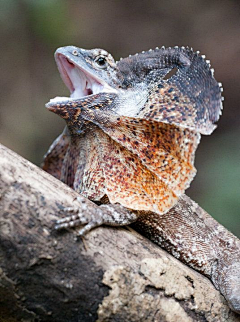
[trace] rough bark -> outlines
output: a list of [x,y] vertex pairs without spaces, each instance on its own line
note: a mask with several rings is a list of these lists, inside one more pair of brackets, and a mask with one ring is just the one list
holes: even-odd
[[[157,246],[130,228],[119,228],[101,227],[93,230],[82,240],[77,240],[74,233],[54,231],[53,227],[55,220],[64,215],[63,208],[73,205],[78,194],[59,181],[6,148],[0,145],[1,200],[0,205],[0,321],[85,321],[235,321],[240,321],[239,316],[232,312],[221,295],[207,278],[186,266]],[[98,206],[82,197],[82,202],[78,204],[86,215],[98,211]]]

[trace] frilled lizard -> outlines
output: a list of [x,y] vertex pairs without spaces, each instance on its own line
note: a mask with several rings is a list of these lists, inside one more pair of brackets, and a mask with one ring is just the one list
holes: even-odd
[[122,59],[116,63],[110,54],[101,49],[86,50],[71,46],[59,48],[56,52],[55,57],[61,76],[71,93],[70,98],[56,97],[46,105],[49,110],[59,115],[66,120],[67,126],[63,132],[54,142],[45,156],[43,168],[84,196],[99,204],[105,204],[99,207],[99,218],[86,219],[81,212],[58,221],[56,229],[86,224],[79,232],[81,236],[91,229],[102,224],[120,226],[136,222],[135,227],[150,238],[187,264],[211,278],[214,284],[223,294],[235,311],[240,311],[240,278],[239,243],[222,233],[220,225],[203,213],[201,218],[196,213],[197,205],[189,200],[184,193],[195,175],[194,158],[201,134],[211,134],[215,127],[214,123],[218,120],[222,110],[221,84],[216,82],[208,60],[192,49],[181,47],[155,49]]

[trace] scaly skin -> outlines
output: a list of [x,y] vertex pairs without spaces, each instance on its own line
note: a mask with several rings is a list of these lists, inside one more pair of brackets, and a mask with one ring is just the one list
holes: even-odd
[[[185,263],[209,277],[226,298],[234,311],[240,312],[240,280],[239,243],[236,238],[215,221],[183,194],[195,175],[194,161],[195,151],[200,140],[200,134],[211,134],[221,113],[221,88],[214,78],[209,63],[200,55],[187,48],[164,48],[152,50],[123,59],[116,63],[111,55],[101,49],[85,50],[71,46],[60,48],[56,53],[56,58],[61,75],[72,94],[73,99],[47,103],[48,109],[66,119],[67,127],[64,132],[53,144],[45,157],[43,168],[84,196],[98,203],[110,203],[114,206],[102,205],[99,217],[87,219],[78,213],[58,221],[56,228],[60,229],[81,224],[87,224],[78,232],[81,236],[94,227],[104,224],[119,226],[135,222],[135,228]],[[81,77],[71,74],[72,66],[87,76]],[[174,68],[178,69],[176,74],[167,79],[167,74]],[[76,92],[85,94],[77,98]],[[99,83],[104,89],[99,92]],[[97,86],[97,93],[93,92]]]

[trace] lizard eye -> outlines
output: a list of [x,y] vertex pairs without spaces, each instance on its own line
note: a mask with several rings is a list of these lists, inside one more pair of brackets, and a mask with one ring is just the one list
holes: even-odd
[[101,56],[100,56],[96,58],[95,61],[98,66],[98,67],[102,68],[106,68],[107,66],[107,61],[105,57]]
[[72,53],[74,56],[78,56],[78,51],[77,50],[73,50]]

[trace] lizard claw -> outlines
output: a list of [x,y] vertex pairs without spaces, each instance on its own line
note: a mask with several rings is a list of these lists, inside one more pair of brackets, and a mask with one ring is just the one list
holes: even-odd
[[[61,219],[57,220],[53,229],[58,230],[72,228],[77,227],[82,225],[86,225],[84,227],[78,230],[78,236],[83,236],[89,231],[93,228],[94,228],[103,224],[103,220],[101,217],[101,213],[99,214],[94,213],[94,215],[84,215],[85,211],[80,211],[80,207],[75,206],[73,207],[68,207],[64,208],[64,212],[67,212],[68,214],[67,216]],[[74,213],[76,214],[71,214]]]
[[72,228],[83,225],[85,225],[84,227],[79,229],[77,235],[79,236],[83,236],[92,229],[99,226],[104,225],[102,224],[113,226],[122,226],[127,225],[137,220],[137,215],[131,211],[129,211],[125,208],[120,205],[114,204],[116,205],[102,205],[98,207],[98,210],[93,213],[89,214],[86,210],[76,206],[72,207],[68,207],[63,210],[69,213],[69,215],[63,218],[56,221],[54,228],[57,230]]
[[[57,230],[64,229],[64,228],[75,227],[79,225],[88,223],[87,218],[86,219],[83,215],[81,218],[78,214],[74,215],[70,215],[64,218],[57,220],[54,228]],[[73,211],[66,208],[65,211]]]

